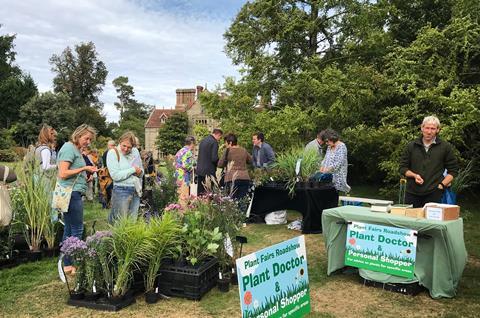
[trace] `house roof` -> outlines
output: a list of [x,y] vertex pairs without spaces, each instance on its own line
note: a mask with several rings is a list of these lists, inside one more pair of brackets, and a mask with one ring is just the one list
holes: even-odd
[[169,117],[174,113],[177,111],[173,109],[154,109],[151,113],[147,121],[146,120],[145,128],[159,128],[164,124],[162,123],[161,122],[161,118],[164,117],[168,118]]

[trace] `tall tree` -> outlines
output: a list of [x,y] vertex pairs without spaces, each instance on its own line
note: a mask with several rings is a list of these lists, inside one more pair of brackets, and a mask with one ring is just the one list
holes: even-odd
[[98,54],[93,42],[77,44],[73,51],[69,46],[59,55],[54,54],[50,59],[50,63],[52,66],[51,70],[56,74],[53,80],[54,92],[65,92],[71,99],[72,106],[81,107],[92,107],[101,110],[103,105],[99,102],[98,95],[102,92],[108,72],[104,63],[98,59]]
[[164,125],[160,129],[156,140],[156,144],[159,150],[164,153],[173,155],[181,148],[184,146],[184,142],[187,135],[188,127],[188,118],[186,113],[181,112],[177,112],[167,119]]
[[120,76],[111,81],[118,93],[117,97],[119,101],[115,103],[116,108],[120,111],[119,132],[128,130],[133,131],[142,143],[144,141],[145,133],[144,124],[153,108],[152,106],[139,102],[135,98],[134,87],[130,85],[128,77],[124,76]]
[[4,127],[8,128],[19,120],[19,111],[21,106],[26,103],[29,99],[37,94],[37,88],[31,76],[23,73],[15,63],[15,56],[14,45],[15,35],[2,35],[0,38],[0,110],[0,127]]

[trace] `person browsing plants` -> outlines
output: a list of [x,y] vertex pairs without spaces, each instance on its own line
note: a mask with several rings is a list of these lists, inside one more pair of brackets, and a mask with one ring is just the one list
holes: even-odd
[[[451,145],[437,136],[440,131],[440,120],[435,116],[429,116],[424,118],[421,127],[422,136],[411,142],[407,146],[400,160],[400,167],[399,172],[407,178],[407,182],[405,200],[405,204],[413,204],[414,208],[423,207],[425,203],[432,202],[440,203],[444,190],[452,181],[458,173],[459,167]],[[447,170],[446,177],[442,174]]]
[[347,193],[350,192],[351,188],[347,183],[348,165],[348,153],[346,145],[340,141],[340,136],[334,129],[326,129],[323,136],[328,146],[325,156],[321,164],[320,173],[332,173],[332,181],[336,190]]
[[107,221],[112,225],[120,216],[128,215],[137,218],[140,204],[141,190],[141,182],[144,172],[142,163],[140,158],[140,154],[136,147],[136,142],[135,135],[131,132],[126,132],[120,137],[118,146],[110,149],[107,155],[107,165],[113,181],[112,200],[112,208]]
[[[83,234],[83,206],[82,195],[84,195],[87,189],[87,172],[91,174],[97,171],[96,166],[86,166],[85,162],[81,153],[81,149],[88,146],[96,136],[96,131],[93,127],[83,124],[72,133],[70,141],[65,143],[60,150],[57,157],[58,173],[57,184],[67,188],[71,188],[71,193],[68,206],[68,211],[63,214],[64,224],[64,232],[62,242],[69,237],[73,236],[81,239]],[[64,269],[66,273],[74,273],[75,269],[72,265],[71,261],[68,257],[64,257]]]

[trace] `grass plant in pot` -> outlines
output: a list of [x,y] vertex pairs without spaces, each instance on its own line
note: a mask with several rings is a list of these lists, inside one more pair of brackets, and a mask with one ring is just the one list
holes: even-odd
[[117,263],[116,277],[112,293],[112,303],[122,301],[129,288],[132,277],[132,273],[135,267],[139,268],[141,264],[145,264],[147,260],[148,256],[149,245],[148,234],[145,222],[141,219],[137,221],[134,217],[124,216],[117,220],[111,229],[112,233],[112,251]]
[[41,258],[42,253],[40,249],[42,240],[47,226],[50,221],[50,213],[51,209],[50,204],[51,195],[54,184],[52,179],[40,171],[40,165],[35,164],[28,169],[20,169],[18,174],[19,186],[17,190],[18,199],[21,206],[21,221],[23,224],[23,230],[25,238],[29,246],[30,251],[29,256],[32,260],[37,260]]
[[159,278],[159,272],[163,259],[172,255],[176,246],[179,242],[181,228],[178,221],[178,218],[171,213],[163,213],[162,217],[155,217],[151,218],[149,224],[147,225],[149,244],[148,244],[146,269],[145,278],[145,299],[147,303],[155,303],[158,301],[159,297],[157,281]]
[[286,188],[288,191],[290,196],[293,197],[295,193],[295,189],[296,185],[299,180],[299,176],[297,174],[296,167],[298,159],[302,158],[303,153],[303,149],[299,147],[296,147],[280,154],[277,158],[274,167],[286,182]]
[[47,246],[45,250],[44,251],[44,255],[47,257],[52,257],[56,256],[55,245],[56,236],[57,228],[57,222],[53,222],[49,220],[49,221],[46,222],[44,230],[44,238],[46,242]]
[[320,166],[318,152],[314,148],[309,150],[304,150],[302,155],[302,159],[300,167],[300,176],[301,180],[305,183],[309,183],[309,187],[313,188],[317,186],[318,182],[310,182],[310,178],[317,172],[319,172]]

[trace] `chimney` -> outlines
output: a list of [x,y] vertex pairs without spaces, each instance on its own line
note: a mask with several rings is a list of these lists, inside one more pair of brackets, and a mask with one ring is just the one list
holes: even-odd
[[195,101],[195,96],[196,90],[194,89],[177,89],[176,92],[176,102],[175,109],[178,111],[185,111],[187,107]]
[[196,88],[196,99],[198,100],[200,96],[200,95],[203,91],[204,90],[203,86],[197,85]]

